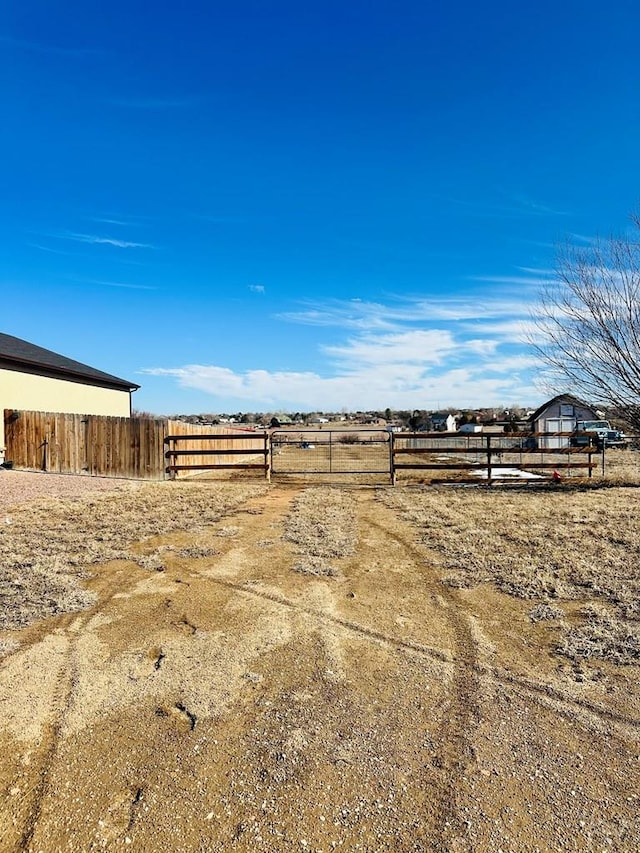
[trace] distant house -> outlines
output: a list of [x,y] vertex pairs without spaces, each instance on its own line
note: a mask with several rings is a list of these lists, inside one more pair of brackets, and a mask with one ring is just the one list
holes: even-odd
[[435,413],[430,416],[431,428],[434,431],[443,431],[452,432],[457,430],[457,417],[449,413]]
[[[0,409],[130,417],[132,406],[131,396],[140,386],[10,335],[0,333]],[[4,452],[4,417],[0,421],[0,454]]]
[[271,418],[270,427],[277,428],[285,426],[289,426],[293,424],[293,420],[290,416],[282,414],[278,414]]
[[459,427],[458,432],[468,434],[481,433],[483,430],[483,426],[480,424],[468,422]]
[[[594,407],[568,394],[561,394],[541,405],[530,417],[530,424],[533,432],[571,432],[576,429],[577,421],[598,419],[599,415]],[[549,448],[555,448],[568,446],[570,437],[554,436],[540,437],[539,446]]]

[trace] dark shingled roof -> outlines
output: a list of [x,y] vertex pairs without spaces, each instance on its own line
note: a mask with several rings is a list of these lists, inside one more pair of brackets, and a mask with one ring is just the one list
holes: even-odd
[[0,332],[0,368],[19,370],[40,373],[48,376],[120,390],[133,391],[141,386],[99,370],[23,340]]
[[595,410],[592,405],[583,401],[568,393],[563,393],[556,396],[544,403],[534,412],[529,417],[529,421],[533,422],[536,421],[545,410],[557,402],[564,402],[588,409]]

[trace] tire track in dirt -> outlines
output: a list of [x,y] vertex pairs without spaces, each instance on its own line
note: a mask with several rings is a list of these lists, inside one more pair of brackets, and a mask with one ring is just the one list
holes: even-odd
[[[400,638],[341,616],[311,607],[270,589],[261,589],[256,584],[209,576],[211,581],[245,595],[270,601],[316,619],[325,624],[330,623],[366,639],[391,646],[394,650],[420,654],[453,669],[450,687],[450,703],[445,712],[445,717],[434,733],[435,758],[426,759],[433,766],[428,770],[429,786],[435,784],[428,801],[433,849],[451,849],[451,843],[464,850],[466,829],[458,811],[458,781],[474,758],[473,735],[479,722],[480,681],[484,671],[479,664],[477,647],[470,621],[458,607],[449,589],[445,587],[434,572],[429,572],[424,550],[413,543],[413,531],[379,504],[372,501],[372,491],[362,492],[355,492],[358,527],[361,539],[375,537],[377,548],[368,543],[368,551],[388,554],[390,541],[395,547],[394,560],[410,566],[409,572],[421,578],[421,594],[425,599],[434,598],[442,604],[438,612],[447,625],[452,647],[450,651]],[[433,726],[433,717],[429,715],[428,725]],[[364,552],[359,545],[358,556]]]
[[72,658],[72,647],[69,643],[64,657],[60,675],[59,675],[53,697],[52,708],[55,717],[48,727],[48,732],[43,738],[43,752],[38,771],[37,781],[33,789],[33,804],[28,813],[27,819],[15,849],[16,853],[30,850],[32,840],[38,824],[52,766],[53,766],[62,734],[65,716],[71,704],[73,678],[68,674]]
[[[603,720],[613,723],[638,729],[640,725],[640,720],[605,707],[587,699],[566,693],[550,684],[540,682],[512,673],[505,669],[480,663],[479,659],[471,662],[466,656],[459,657],[454,652],[451,659],[456,663],[475,669],[478,679],[490,679],[507,687],[519,689],[531,699],[547,707],[553,702],[555,710],[584,725],[590,724],[600,731]],[[436,571],[431,570],[429,585],[436,590],[436,594],[447,602],[450,616],[458,625],[458,629],[464,632],[471,629],[471,620],[465,614],[453,590],[441,581]],[[409,543],[403,540],[403,544],[416,555],[416,560],[426,566],[429,552],[427,547],[416,544],[412,539]],[[590,721],[583,715],[577,721],[575,707],[594,718]],[[410,527],[407,535],[414,537],[415,531]],[[391,539],[397,537],[393,531],[388,531]],[[379,523],[375,520],[371,520],[371,526],[375,527]]]
[[281,594],[257,588],[255,582],[236,582],[214,577],[207,577],[213,583],[231,589],[251,597],[272,602],[295,611],[317,618],[320,622],[337,625],[363,637],[380,642],[398,649],[404,649],[422,654],[442,663],[450,663],[454,660],[450,654],[439,649],[396,637],[380,632],[358,623],[296,602]]
[[[481,679],[489,679],[513,690],[517,690],[545,708],[553,707],[555,711],[586,727],[601,731],[603,721],[621,726],[623,730],[617,734],[624,739],[628,735],[624,728],[640,729],[640,719],[626,715],[589,700],[564,691],[546,682],[541,682],[510,672],[506,669],[482,664],[476,667],[478,675]],[[453,610],[470,625],[469,617],[464,617],[460,604],[451,588],[439,580],[434,571],[433,575],[441,597],[447,600]],[[414,544],[410,546],[423,555],[423,561],[428,555],[428,547]],[[433,563],[437,565],[437,557]],[[578,715],[577,708],[582,713]]]
[[[603,721],[640,731],[640,720],[610,709],[584,698],[566,694],[559,689],[547,683],[538,682],[510,673],[505,670],[496,668],[489,668],[485,671],[494,680],[526,696],[546,708],[552,707],[557,712],[584,726],[601,731]],[[623,730],[620,736],[625,738],[626,734]],[[610,734],[616,734],[615,730],[611,730]]]
[[[482,664],[479,660],[471,661],[465,656],[461,658],[453,654],[454,663],[475,669],[479,684],[483,680],[497,682],[512,690],[517,691],[546,708],[551,708],[576,723],[602,732],[603,721],[623,728],[617,734],[624,740],[629,735],[625,728],[640,730],[640,720],[616,711],[581,697],[566,693],[550,684],[517,675],[499,667],[492,667]],[[442,583],[434,571],[432,575],[432,581],[439,596],[447,601],[450,614],[463,633],[471,628],[471,622],[464,614],[454,592],[447,585]],[[429,550],[412,542],[404,542],[410,552],[413,551],[418,559],[425,562]],[[397,538],[393,532],[385,529],[390,538]],[[372,526],[376,526],[377,522],[372,520]],[[610,730],[610,734],[616,734],[614,730]]]
[[[74,613],[61,617],[67,646],[51,702],[51,719],[42,738],[41,757],[36,772],[37,780],[33,788],[32,805],[16,846],[14,847],[15,853],[23,853],[29,851],[41,817],[43,805],[50,787],[49,782],[63,736],[67,720],[74,703],[74,687],[78,682],[77,643],[84,629],[90,621],[107,609],[114,597],[122,594],[127,589],[118,582],[105,596],[101,596],[94,606],[82,614]],[[140,578],[129,573],[129,587],[134,587]]]
[[[423,654],[437,662],[452,663],[457,667],[471,671],[466,683],[478,683],[482,680],[496,682],[509,688],[522,690],[532,700],[546,707],[553,703],[554,709],[584,726],[600,730],[604,722],[635,729],[640,728],[640,720],[614,711],[587,699],[567,693],[547,683],[541,683],[480,662],[475,655],[459,654],[458,649],[475,649],[470,619],[464,615],[453,591],[441,581],[434,571],[426,575],[423,568],[428,564],[428,549],[414,542],[414,531],[410,528],[402,536],[380,523],[380,503],[367,513],[366,524],[394,541],[411,556],[426,582],[425,591],[430,592],[446,603],[446,612],[456,638],[455,648],[449,651],[403,639],[368,627],[351,620],[292,601],[282,594],[250,587],[246,584],[215,578],[211,580],[248,595],[262,598],[309,615],[325,623],[332,623],[356,634],[401,650]],[[267,497],[262,495],[258,500],[268,510]],[[302,490],[298,489],[287,496],[292,500]],[[366,503],[360,499],[359,506],[363,507]],[[397,518],[393,518],[394,528],[398,523]],[[579,720],[576,709],[580,709]]]
[[[586,727],[601,731],[604,722],[618,726],[636,729],[640,729],[640,720],[617,712],[584,698],[569,694],[547,683],[542,683],[478,661],[471,620],[464,614],[454,592],[440,580],[434,569],[426,575],[424,569],[428,564],[428,549],[414,541],[415,531],[410,527],[401,535],[380,522],[381,506],[377,503],[370,505],[367,499],[371,492],[354,491],[359,497],[360,512],[367,505],[365,524],[394,541],[410,556],[426,583],[425,592],[433,594],[446,603],[447,617],[455,636],[454,650],[447,650],[419,643],[379,631],[346,618],[296,602],[281,594],[251,586],[249,582],[239,582],[208,576],[210,581],[246,595],[264,599],[318,619],[322,623],[336,625],[355,634],[390,646],[399,651],[403,650],[423,655],[436,662],[453,665],[460,671],[467,670],[468,674],[458,685],[462,695],[472,695],[481,682],[496,682],[511,689],[517,689],[547,709],[551,704],[557,712]],[[247,506],[237,508],[230,515],[251,515],[264,514],[269,517],[281,516],[304,488],[278,488],[276,494],[261,495],[251,500]],[[458,649],[473,650],[471,654],[459,653]],[[399,521],[394,515],[393,524],[396,529]],[[277,493],[277,508],[274,513],[274,499]],[[476,708],[472,716],[477,720]]]
[[[603,720],[640,729],[640,720],[611,710],[586,699],[566,694],[550,685],[533,681],[497,668],[478,663],[468,663],[464,659],[438,648],[421,644],[369,628],[359,623],[296,602],[283,595],[257,588],[254,582],[236,582],[208,576],[210,582],[251,597],[268,601],[315,618],[322,623],[336,625],[359,636],[385,644],[399,651],[413,652],[444,664],[456,664],[470,667],[480,679],[485,678],[506,686],[519,689],[533,700],[547,706],[551,702],[556,703],[553,708],[575,720],[576,715],[575,706],[594,718],[590,725],[600,728]],[[584,716],[579,720],[584,726],[590,723]]]
[[[56,632],[63,637],[66,644],[59,666],[59,673],[48,703],[47,721],[43,724],[37,749],[33,751],[28,773],[29,783],[29,806],[20,826],[16,826],[8,853],[24,853],[32,849],[49,802],[57,800],[52,781],[70,717],[73,713],[80,676],[81,657],[80,642],[91,628],[91,621],[105,614],[116,598],[124,598],[142,582],[154,577],[154,573],[135,565],[127,565],[126,570],[103,574],[97,577],[98,599],[92,607],[82,613],[66,614],[56,618]],[[177,718],[188,730],[193,731],[197,723],[197,716],[180,700],[166,710],[161,705],[156,713]],[[252,497],[243,505],[233,508],[217,520],[216,524],[244,515],[262,514],[263,500],[256,505],[256,499]],[[50,621],[35,624],[28,629],[26,644],[34,646],[52,631]],[[143,781],[131,793],[129,828],[133,825],[142,803],[145,788]],[[198,627],[183,614],[175,626],[193,636]],[[155,670],[160,668],[166,655],[159,647],[152,656],[151,664]],[[27,647],[24,643],[16,652]],[[179,578],[176,582],[189,584]],[[280,503],[283,496],[273,502]],[[228,538],[230,546],[234,539]]]
[[[431,849],[432,840],[449,831],[455,810],[448,806],[448,779],[456,773],[443,732],[451,728],[451,719],[439,724],[441,705],[430,702],[429,682],[439,696],[450,687],[451,653],[420,642],[421,637],[398,637],[376,625],[350,618],[350,609],[376,597],[376,574],[382,553],[386,554],[386,535],[369,527],[366,508],[371,502],[372,490],[355,492],[354,513],[360,541],[353,557],[351,549],[338,549],[331,559],[340,561],[335,578],[310,575],[293,570],[298,559],[322,551],[322,536],[332,539],[334,528],[340,543],[352,522],[346,518],[343,525],[333,512],[318,517],[317,502],[302,502],[294,511],[312,526],[318,520],[319,534],[297,537],[291,548],[285,507],[278,519],[267,502],[262,525],[269,519],[278,521],[277,539],[283,537],[289,553],[280,553],[278,570],[250,580],[233,579],[205,570],[207,579],[244,597],[271,602],[305,618],[292,620],[304,636],[319,633],[320,639],[331,633],[345,650],[347,679],[333,688],[334,667],[326,671],[322,665],[312,683],[323,686],[316,706],[330,743],[337,739],[328,757],[333,766],[344,759],[354,770],[343,768],[342,779],[326,803],[321,796],[322,808],[335,810],[338,804],[346,808],[336,813],[334,829],[350,845],[362,837],[358,824],[361,809],[367,843],[347,849],[374,849],[421,850]],[[287,706],[280,715],[302,731],[313,718]],[[382,606],[388,616],[397,614],[393,596],[385,596]],[[398,563],[409,562],[403,543],[397,543]],[[370,642],[357,646],[347,633]],[[308,802],[306,820],[313,822],[313,808]],[[443,666],[429,667],[417,655]],[[327,497],[327,505],[333,510],[339,502]],[[280,744],[277,728],[268,738]],[[408,653],[405,662],[395,657],[398,651]],[[380,718],[386,722],[384,733],[379,726]],[[392,584],[403,580],[390,574]],[[354,583],[362,588],[356,592],[349,588]],[[415,610],[421,625],[422,608]],[[327,633],[326,626],[341,629]],[[242,535],[241,548],[249,537]],[[289,808],[299,808],[297,799]],[[395,846],[387,843],[395,835]],[[376,766],[384,755],[386,763]],[[317,657],[308,653],[307,662]],[[351,506],[344,509],[351,516]]]
[[[479,659],[457,654],[454,649],[451,659],[457,665],[474,670],[477,683],[492,681],[512,689],[518,689],[532,700],[547,708],[552,705],[554,710],[585,726],[601,731],[603,721],[640,730],[640,720],[610,709],[584,698],[569,694],[547,683],[543,683],[509,672],[504,669],[480,663]],[[456,649],[465,648],[465,642],[470,641],[473,647],[476,645],[471,634],[471,621],[465,614],[453,591],[442,581],[433,569],[429,576],[425,576],[428,581],[427,587],[447,602],[449,615],[456,634]],[[428,549],[413,542],[399,539],[409,552],[414,554],[418,563],[427,564]],[[382,527],[392,539],[400,538],[393,532]],[[372,527],[380,526],[377,520],[373,519],[369,522]],[[408,536],[414,536],[414,531],[410,527]],[[583,712],[578,718],[576,708]],[[625,738],[626,733],[622,731],[619,736]],[[462,636],[462,646],[458,643]]]
[[[481,668],[478,661],[478,650],[470,621],[456,605],[450,592],[433,572],[429,572],[424,551],[413,543],[413,531],[389,511],[374,501],[374,491],[354,491],[357,525],[361,541],[353,571],[359,582],[364,582],[369,592],[373,591],[372,581],[359,573],[361,561],[373,560],[377,563],[381,554],[393,553],[394,562],[407,568],[407,575],[417,579],[421,599],[439,601],[437,620],[445,623],[450,651],[402,638],[288,597],[269,584],[269,589],[260,588],[260,580],[241,581],[206,573],[210,581],[243,595],[272,602],[315,619],[321,623],[334,625],[368,640],[390,646],[393,650],[422,655],[452,670],[449,702],[444,707],[444,718],[438,710],[435,720],[433,710],[427,711],[423,722],[411,721],[431,734],[431,748],[425,752],[419,800],[425,810],[417,825],[429,826],[429,837],[434,849],[466,849],[466,829],[459,810],[458,784],[467,767],[474,759],[473,737],[479,718]],[[265,508],[265,516],[274,517],[273,509],[264,497],[259,500]]]
[[456,603],[449,589],[444,586],[434,571],[429,569],[424,550],[414,543],[412,529],[403,529],[402,522],[395,515],[385,524],[388,511],[378,503],[368,505],[368,512],[362,519],[370,528],[377,531],[385,538],[394,542],[406,553],[424,582],[425,595],[431,594],[445,603],[444,616],[452,635],[453,646],[450,658],[453,664],[453,672],[450,690],[451,696],[448,719],[442,723],[439,738],[442,786],[436,806],[439,817],[434,823],[433,850],[468,850],[466,839],[467,831],[458,810],[458,783],[471,763],[475,760],[474,735],[479,723],[482,686],[481,682],[482,670],[479,664],[479,652],[470,621]]
[[[49,781],[63,735],[67,717],[72,707],[74,699],[74,686],[77,681],[76,642],[67,635],[68,644],[52,699],[51,708],[53,719],[47,727],[48,733],[44,735],[44,751],[37,770],[37,781],[33,790],[33,805],[29,810],[28,817],[19,840],[15,849],[16,853],[32,850],[31,844],[39,823],[44,802],[50,787]],[[71,628],[76,638],[90,619],[109,602],[105,601],[92,609],[90,616],[76,616]]]

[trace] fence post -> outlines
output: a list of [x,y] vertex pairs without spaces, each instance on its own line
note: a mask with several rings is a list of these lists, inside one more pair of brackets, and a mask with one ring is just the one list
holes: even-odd
[[[171,450],[176,450],[177,446],[177,443],[175,439],[166,438],[165,440],[167,444],[167,451],[165,454],[167,465],[165,465],[165,476],[166,474],[166,467],[177,463],[177,457],[171,454]],[[173,481],[177,479],[177,472],[173,470],[168,471],[170,481]]]
[[265,462],[265,473],[267,482],[271,483],[272,450],[272,446],[270,434],[266,430],[264,434]]
[[394,460],[394,450],[395,434],[392,429],[389,434],[390,438],[389,445],[389,455],[390,477],[390,482],[392,486],[396,486],[396,476]]

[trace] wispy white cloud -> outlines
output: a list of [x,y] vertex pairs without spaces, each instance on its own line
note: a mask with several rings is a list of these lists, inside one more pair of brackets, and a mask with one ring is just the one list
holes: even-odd
[[517,275],[479,275],[475,276],[470,276],[469,280],[505,285],[506,284],[517,286],[522,286],[535,288],[549,284],[551,279],[550,276],[546,276],[534,277],[530,275],[521,276]]
[[478,338],[468,340],[461,343],[457,346],[456,351],[459,357],[469,355],[479,356],[483,359],[489,358],[493,359],[495,353],[500,343],[496,340],[490,339],[482,339]]
[[519,193],[515,193],[512,197],[515,204],[522,210],[538,215],[564,216],[569,215],[568,211],[559,209],[543,203],[531,198],[525,194]]
[[530,339],[534,329],[534,325],[530,319],[522,318],[512,318],[514,319],[475,320],[471,322],[461,322],[459,331],[463,333],[487,336],[491,338],[496,345],[505,343],[526,344]]
[[480,199],[464,199],[456,197],[434,195],[430,197],[443,202],[452,205],[460,211],[465,211],[470,215],[484,217],[497,218],[519,216],[531,217],[556,216],[566,216],[568,212],[536,201],[522,194],[516,194],[508,193],[497,199],[486,198]]
[[49,253],[58,255],[67,256],[73,256],[72,252],[46,246],[36,243],[27,243],[26,245],[32,248]]
[[252,284],[248,286],[249,290],[254,293],[264,294],[265,293],[265,289],[264,285],[258,284]]
[[94,279],[82,279],[83,282],[90,284],[115,288],[119,288],[139,290],[157,290],[157,286],[122,282]]
[[379,335],[366,335],[348,340],[344,345],[323,347],[323,351],[338,363],[342,369],[351,372],[357,372],[372,365],[377,366],[420,364],[441,364],[444,358],[455,350],[456,344],[450,332],[442,330],[412,330],[407,332]]
[[499,375],[508,373],[514,377],[520,373],[526,371],[528,372],[537,367],[539,363],[537,357],[532,354],[523,353],[519,354],[512,353],[508,355],[500,355],[494,354],[490,361],[479,366],[479,372],[488,375],[495,374]]
[[[479,299],[477,294],[444,299],[426,298],[405,298],[386,304],[356,300],[327,302],[319,304],[310,304],[301,311],[287,312],[277,315],[279,319],[310,326],[343,328],[361,331],[391,331],[412,324],[432,323],[436,321],[455,321],[527,315],[526,300],[530,297],[523,295],[517,298],[502,294],[495,297],[488,293]],[[531,279],[527,279],[534,287],[536,283]],[[513,284],[512,280],[501,283]]]
[[545,267],[541,268],[537,267],[528,267],[525,266],[517,268],[523,272],[528,273],[534,275],[538,275],[548,277],[555,277],[556,273],[556,270],[551,268]]
[[319,305],[311,305],[299,311],[280,313],[277,318],[290,322],[305,325],[321,327],[340,327],[350,329],[394,329],[394,323],[388,307],[372,303],[352,302],[339,302],[327,303]]
[[128,220],[116,218],[97,216],[92,216],[87,218],[92,222],[97,222],[97,223],[113,225],[125,227],[135,227],[137,223],[131,220]]
[[593,236],[576,233],[571,233],[568,240],[589,246],[597,246],[601,242],[601,238],[597,236]]
[[519,316],[523,313],[523,298],[511,298],[506,295],[493,298],[489,292],[463,298],[439,301],[435,300],[425,301],[416,304],[414,316],[418,322],[450,322],[457,323],[467,320]]
[[152,249],[157,247],[150,244],[125,240],[108,236],[95,235],[89,234],[70,233],[68,234],[56,235],[60,238],[93,245],[107,245],[119,248],[139,248]]

